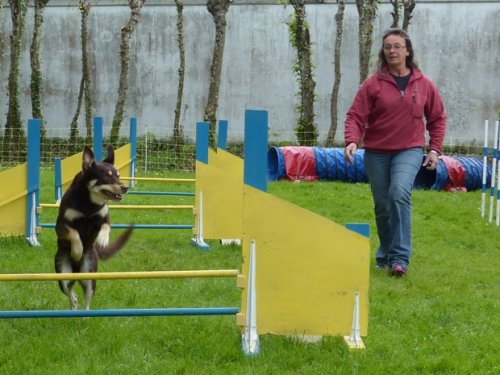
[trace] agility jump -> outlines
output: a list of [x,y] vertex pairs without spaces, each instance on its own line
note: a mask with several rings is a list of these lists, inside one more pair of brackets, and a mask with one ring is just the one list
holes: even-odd
[[[130,181],[130,188],[135,187],[135,183],[140,181],[147,182],[176,183],[180,182],[187,183],[194,183],[196,179],[141,177],[136,177],[135,173],[137,157],[137,118],[133,117],[130,120],[130,127],[129,144],[123,146],[115,151],[116,164],[119,171],[121,179],[125,181]],[[54,162],[55,170],[55,200],[58,201],[61,199],[63,192],[69,185],[73,179],[74,175],[79,172],[81,165],[81,152],[64,159],[59,158],[55,158]],[[96,160],[102,160],[103,138],[103,121],[102,117],[94,117],[93,122],[93,150],[99,150],[95,152]],[[170,191],[145,191],[131,190],[127,194],[138,195],[164,195],[187,196],[194,196],[194,192]]]
[[[137,156],[137,119],[133,116],[130,120],[130,143],[126,144],[115,151],[115,164],[120,174],[120,179],[124,181],[129,181],[131,187],[135,187],[136,183],[140,181],[145,181],[167,183],[194,183],[196,179],[135,177],[135,171]],[[56,202],[60,201],[63,193],[72,181],[74,177],[81,169],[81,162],[82,154],[81,152],[64,159],[56,158],[54,162],[55,170],[55,196]],[[174,205],[172,204],[164,205],[153,204],[141,205],[116,204],[108,206],[113,210],[117,209],[124,210],[194,210],[194,205]],[[94,154],[97,161],[102,159],[103,139],[103,119],[100,117],[95,117],[93,122],[94,146],[94,150],[100,150]],[[187,229],[192,230],[194,224],[137,224],[133,226],[137,229]],[[194,192],[145,191],[131,190],[127,194],[148,195],[161,195],[194,196]],[[58,203],[40,203],[37,212],[40,216],[44,208],[58,208]],[[56,223],[39,223],[38,228],[54,228]],[[113,223],[111,228],[128,228],[128,224],[119,224]]]
[[[208,147],[209,124],[197,123],[197,151],[196,222],[203,222],[202,234],[199,227],[195,227],[195,242],[206,239],[241,238],[243,258],[242,273],[250,286],[254,282],[255,287],[244,288],[242,292],[242,312],[238,314],[238,323],[251,339],[247,347],[258,348],[258,335],[267,333],[290,335],[343,335],[351,347],[363,347],[361,336],[367,335],[369,268],[369,224],[350,224],[342,226],[313,213],[267,193],[267,138],[268,120],[266,111],[245,111],[245,152],[244,161],[219,148],[213,150]],[[254,277],[250,277],[252,267],[256,268]],[[253,266],[249,265],[255,256]],[[257,290],[257,295],[251,295]]]
[[[212,172],[223,178],[218,184],[222,184],[229,179],[240,186],[241,211],[239,219],[241,230],[236,237],[242,239],[242,260],[241,271],[236,275],[237,286],[242,288],[241,309],[223,308],[222,313],[236,314],[236,322],[241,330],[243,351],[248,354],[258,353],[260,349],[259,338],[260,334],[336,336],[343,336],[351,348],[364,348],[361,336],[367,336],[368,321],[369,258],[370,250],[367,224],[354,224],[343,226],[267,193],[267,170],[266,165],[268,120],[266,111],[249,111],[245,112],[245,155],[242,169],[233,174],[233,163],[225,164],[225,151],[216,150],[215,154],[206,147],[200,148],[196,163],[197,171],[210,177]],[[118,316],[163,313],[141,309],[122,311],[100,311],[96,312],[78,311],[79,316]],[[210,201],[221,199],[211,190],[204,191],[201,184],[200,191],[205,205],[217,204]],[[204,138],[208,139],[208,124],[199,122],[198,127]],[[203,209],[202,214],[204,221],[208,222],[213,211]],[[222,223],[217,229],[217,234],[228,238]],[[54,312],[55,317],[68,316],[69,312],[60,313]],[[10,317],[11,312],[0,312],[0,317]],[[217,203],[223,207],[226,202],[225,197]],[[185,312],[195,314],[199,312],[196,308]],[[165,311],[165,315],[174,315],[177,311]],[[50,317],[51,312],[42,312],[43,317]],[[214,314],[217,310],[208,310],[207,314]],[[210,158],[216,161],[216,165],[210,164]],[[35,317],[37,313],[23,312]]]
[[0,192],[0,236],[25,236],[31,245],[35,246],[39,245],[37,237],[36,222],[36,208],[39,203],[39,188],[38,190],[40,171],[40,120],[28,120],[28,158],[27,162],[7,170],[0,173],[0,179],[5,183]]

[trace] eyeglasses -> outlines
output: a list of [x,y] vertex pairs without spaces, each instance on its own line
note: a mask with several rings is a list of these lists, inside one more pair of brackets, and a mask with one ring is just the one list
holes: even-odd
[[399,51],[404,48],[406,48],[406,46],[397,44],[395,45],[384,45],[383,48],[384,51],[389,52],[393,49],[398,52]]

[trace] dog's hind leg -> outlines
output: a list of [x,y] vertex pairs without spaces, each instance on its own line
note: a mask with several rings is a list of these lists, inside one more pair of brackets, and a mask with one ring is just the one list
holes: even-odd
[[[85,253],[83,261],[80,268],[80,272],[85,273],[93,273],[97,272],[97,255],[95,251],[90,251]],[[90,304],[95,292],[96,284],[96,280],[81,280],[80,283],[83,289],[85,298],[85,302],[84,306],[85,310],[90,310]]]
[[70,309],[73,310],[77,310],[78,306],[78,300],[76,295],[72,288],[74,283],[70,281],[66,280],[61,280],[63,281],[59,281],[60,290],[61,288],[62,292],[68,296],[70,304]]
[[[78,300],[76,295],[73,289],[74,281],[66,280],[62,280],[58,282],[60,289],[69,299],[70,305],[71,310],[76,310],[78,307]],[[58,252],[56,255],[55,264],[55,268],[57,273],[72,273],[73,271],[72,266],[65,256],[63,256]]]
[[95,280],[82,280],[81,283],[84,293],[85,298],[85,302],[84,306],[85,310],[90,310],[90,304],[92,299],[94,295],[95,285]]

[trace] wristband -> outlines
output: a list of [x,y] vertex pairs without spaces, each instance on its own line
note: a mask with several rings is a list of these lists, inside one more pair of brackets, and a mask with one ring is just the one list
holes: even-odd
[[431,149],[432,150],[428,151],[434,153],[439,156],[441,154],[435,150]]

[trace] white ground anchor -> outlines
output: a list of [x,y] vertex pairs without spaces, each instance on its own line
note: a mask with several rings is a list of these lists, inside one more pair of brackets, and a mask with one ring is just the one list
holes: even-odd
[[256,266],[255,257],[255,240],[251,240],[250,245],[250,257],[247,292],[247,302],[246,319],[245,330],[242,336],[242,346],[243,352],[247,355],[253,355],[258,354],[260,350],[259,339],[257,331],[257,319],[256,296],[256,289],[255,270]]
[[344,336],[344,340],[345,340],[350,349],[364,349],[365,346],[360,335],[359,312],[359,292],[356,292],[355,295],[354,305],[353,318],[351,334],[350,336]]
[[34,191],[31,195],[32,200],[30,216],[31,218],[30,220],[29,237],[27,237],[27,241],[28,241],[30,245],[36,247],[41,246],[37,238],[36,229],[36,205],[35,194]]
[[221,239],[220,241],[221,245],[226,246],[230,245],[234,245],[241,246],[241,240],[239,239]]
[[192,239],[192,244],[196,246],[201,248],[203,250],[209,250],[210,246],[206,243],[204,242],[203,235],[203,204],[202,193],[200,190],[199,196],[199,200],[197,218],[197,232],[196,237]]

